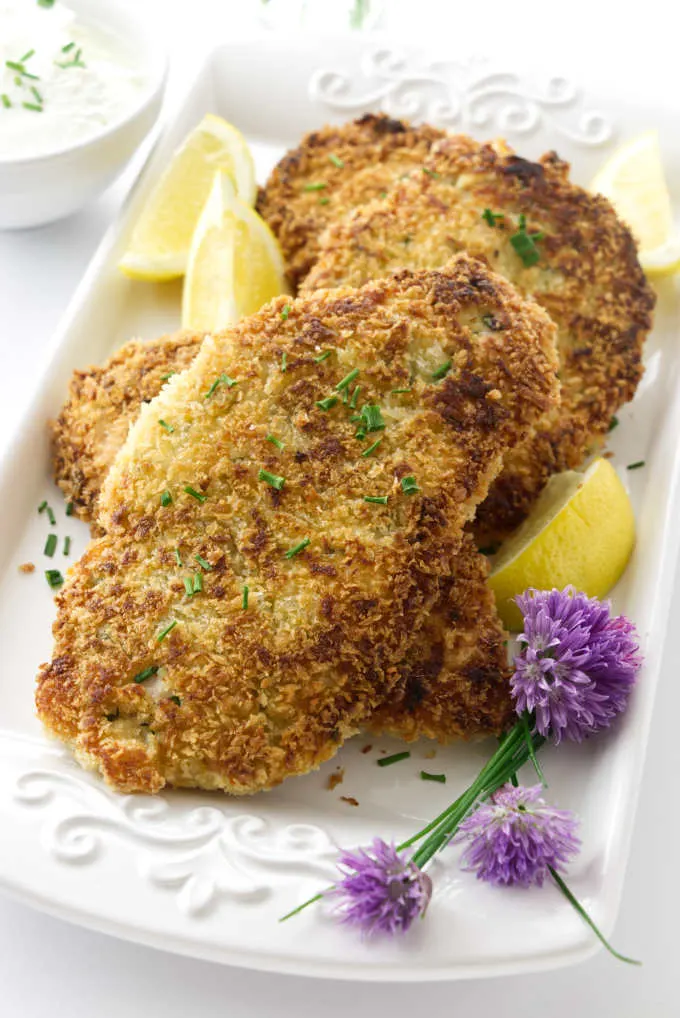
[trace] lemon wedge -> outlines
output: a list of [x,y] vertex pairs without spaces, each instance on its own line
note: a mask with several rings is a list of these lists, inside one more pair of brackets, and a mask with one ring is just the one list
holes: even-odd
[[508,629],[516,631],[521,625],[521,614],[512,599],[529,587],[540,589],[562,588],[570,583],[590,596],[604,597],[623,574],[635,544],[635,519],[628,495],[617,473],[607,460],[598,458],[585,473],[569,471],[553,476],[549,481],[529,517],[503,545],[493,561],[489,583],[494,592],[500,617]]
[[617,150],[599,171],[591,184],[591,190],[607,197],[631,229],[638,243],[640,263],[649,277],[659,277],[672,274],[680,270],[680,239],[674,233],[672,205],[664,172],[657,131],[649,131],[635,138]]
[[253,206],[256,194],[256,186],[253,159],[245,139],[238,130],[218,116],[207,114],[178,149],[147,202],[133,230],[128,247],[119,264],[121,271],[133,278],[156,281],[175,278],[184,274],[194,230],[209,194],[217,170],[229,173],[241,202]]
[[274,297],[288,292],[279,244],[267,225],[253,209],[239,200],[230,177],[218,171],[192,240],[183,292],[182,327],[196,331],[214,331],[228,326],[243,316],[253,313]]

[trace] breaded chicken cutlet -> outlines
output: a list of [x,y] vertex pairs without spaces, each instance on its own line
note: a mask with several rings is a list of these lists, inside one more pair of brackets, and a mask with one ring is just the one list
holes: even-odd
[[[282,297],[223,334],[206,338],[192,366],[172,379],[140,415],[103,486],[99,519],[107,535],[93,542],[58,597],[54,658],[40,670],[36,700],[45,726],[74,748],[77,758],[121,791],[157,791],[166,784],[252,793],[318,766],[381,704],[400,679],[397,664],[437,598],[440,580],[452,574],[463,531],[510,446],[519,441],[558,396],[553,325],[542,311],[477,262],[462,256],[438,273],[400,273],[357,291],[346,287],[290,302]],[[506,325],[502,336],[483,322],[500,315]],[[412,475],[419,490],[408,494],[401,482]],[[357,439],[357,413],[365,435]]]
[[[498,618],[493,596],[487,585],[488,562],[477,550],[471,535],[466,533],[454,565],[454,576],[441,580],[440,594],[418,636],[398,665],[399,679],[386,702],[367,723],[368,728],[411,740],[422,735],[443,742],[459,737],[467,738],[482,734],[500,734],[508,721],[510,703],[505,633]],[[184,369],[198,351],[203,335],[180,334],[147,341],[130,341],[100,367],[74,373],[69,399],[55,427],[55,472],[57,481],[66,492],[87,492],[87,518],[95,520],[101,486],[143,403],[157,396],[168,377]],[[117,426],[116,407],[124,416],[124,426]],[[61,453],[64,448],[73,451],[68,457]],[[140,373],[140,366],[153,368]]]
[[70,383],[69,397],[52,427],[54,475],[67,500],[72,503],[74,514],[86,521],[95,520],[98,495],[105,477],[118,450],[123,444],[130,426],[138,415],[140,406],[157,395],[170,373],[183,371],[193,360],[203,338],[202,334],[183,332],[162,337],[152,342],[130,341],[101,367],[93,367],[75,372]]
[[444,132],[428,125],[416,126],[381,115],[366,114],[359,119],[339,126],[328,126],[305,136],[298,147],[288,152],[276,166],[258,197],[257,210],[267,222],[280,243],[289,280],[296,289],[315,261],[318,253],[318,237],[326,225],[351,209],[379,195],[401,175],[422,164],[432,144],[445,136]]
[[[552,473],[579,467],[588,453],[599,446],[616,410],[633,396],[642,373],[642,345],[651,324],[654,296],[638,263],[635,242],[606,199],[586,192],[569,181],[567,165],[552,152],[535,164],[518,157],[503,143],[480,144],[465,136],[453,136],[434,145],[422,168],[396,184],[386,197],[358,209],[328,228],[322,239],[320,258],[302,285],[302,293],[320,287],[361,284],[399,268],[428,269],[444,265],[453,252],[462,250],[482,259],[545,309],[557,325],[562,400],[547,414],[527,442],[512,451],[479,514],[475,527],[481,544],[501,540],[521,522]],[[498,317],[488,323],[502,335],[504,322]]]

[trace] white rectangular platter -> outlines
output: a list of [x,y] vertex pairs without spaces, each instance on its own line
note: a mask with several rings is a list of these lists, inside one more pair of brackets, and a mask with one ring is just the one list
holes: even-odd
[[[307,130],[371,110],[429,121],[482,138],[502,135],[529,158],[553,147],[573,164],[575,180],[584,184],[620,140],[648,127],[660,128],[669,179],[680,183],[680,147],[672,114],[639,95],[623,100],[625,84],[612,81],[612,99],[591,93],[584,81],[448,58],[437,60],[395,45],[356,39],[322,45],[275,39],[251,45],[224,45],[213,53],[155,151],[121,215],[103,243],[51,347],[40,386],[0,470],[0,576],[0,887],[28,903],[102,931],[186,954],[260,969],[339,978],[399,980],[451,979],[533,971],[574,963],[597,949],[593,936],[555,890],[500,891],[478,883],[456,865],[458,851],[449,848],[436,864],[436,893],[427,920],[399,942],[362,942],[316,907],[284,925],[277,918],[330,880],[336,848],[367,843],[374,835],[402,840],[443,808],[474,775],[492,747],[484,743],[437,749],[436,767],[447,774],[447,785],[424,783],[417,777],[432,746],[417,744],[408,763],[384,769],[375,766],[376,752],[398,744],[373,740],[374,752],[362,754],[368,739],[354,738],[322,770],[246,801],[216,795],[168,792],[153,798],[116,795],[73,763],[65,750],[44,738],[32,708],[36,667],[50,656],[53,601],[42,571],[59,563],[42,558],[47,522],[35,509],[44,497],[57,507],[59,535],[71,534],[76,557],[89,540],[85,526],[65,517],[62,500],[51,482],[47,420],[59,411],[72,369],[99,362],[132,336],[153,337],[179,325],[179,287],[133,283],[119,274],[115,265],[144,200],[181,138],[209,110],[235,123],[251,140],[261,182],[277,158]],[[551,800],[581,815],[583,850],[569,871],[569,884],[604,930],[610,932],[616,918],[662,650],[678,545],[680,397],[677,298],[671,283],[660,289],[655,328],[646,348],[646,376],[633,404],[624,409],[609,447],[634,500],[639,538],[634,558],[614,597],[616,607],[637,621],[647,659],[631,708],[613,732],[588,744],[544,753]],[[330,792],[327,778],[340,765],[345,772],[343,785]],[[645,459],[646,468],[627,474],[625,463]],[[19,564],[36,561],[36,573],[21,575]],[[354,808],[339,796],[356,797]]]

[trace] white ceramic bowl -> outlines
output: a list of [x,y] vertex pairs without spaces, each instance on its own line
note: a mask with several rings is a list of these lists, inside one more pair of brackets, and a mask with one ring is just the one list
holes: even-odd
[[101,193],[116,179],[155,123],[161,106],[167,73],[167,57],[149,23],[135,13],[129,4],[120,0],[68,0],[68,6],[74,10],[82,23],[108,30],[125,39],[125,47],[135,61],[148,70],[148,84],[124,116],[85,140],[61,149],[32,157],[0,157],[0,229],[13,229],[41,225],[64,217],[78,210]]

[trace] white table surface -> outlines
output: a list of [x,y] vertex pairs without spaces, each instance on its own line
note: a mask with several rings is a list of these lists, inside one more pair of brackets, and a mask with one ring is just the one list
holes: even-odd
[[[676,859],[680,835],[680,810],[672,799],[679,762],[676,717],[680,714],[679,649],[669,641],[657,703],[622,908],[613,941],[622,950],[645,961],[641,970],[619,964],[603,953],[578,968],[536,976],[452,984],[390,986],[318,981],[249,972],[173,956],[82,930],[0,898],[0,1016],[40,1018],[67,1015],[71,1018],[187,1017],[278,1018],[324,1013],[325,1018],[389,1015],[404,1018],[423,1006],[430,1012],[530,1018],[615,1015],[619,1018],[671,1018],[680,1014],[677,987],[680,893]],[[663,27],[664,0],[647,0],[644,20],[631,15],[628,23],[617,5],[615,27],[604,5],[571,2],[568,11],[559,5],[494,3],[468,5],[461,11],[449,0],[386,0],[388,28],[398,33],[450,35],[455,51],[515,46],[549,48],[563,67],[566,60],[596,61],[605,80],[608,59],[628,59],[633,73],[655,73],[660,86],[674,87],[674,34]],[[0,410],[0,446],[10,435],[18,414],[30,398],[36,364],[106,226],[115,214],[128,182],[124,180],[96,203],[68,221],[39,230],[0,235],[0,360],[4,382]],[[253,33],[258,0],[139,1],[149,12],[164,11],[158,27],[174,54],[173,91],[178,93],[198,55],[219,36]],[[677,583],[671,613],[671,639],[680,624],[680,587]]]

